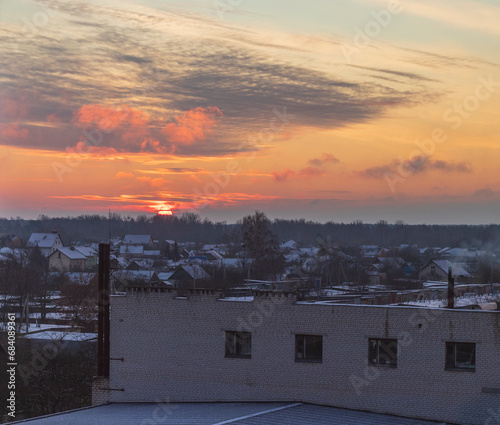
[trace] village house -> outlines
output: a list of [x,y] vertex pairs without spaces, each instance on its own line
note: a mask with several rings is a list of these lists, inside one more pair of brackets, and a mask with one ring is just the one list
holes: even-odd
[[144,247],[141,245],[121,245],[120,248],[119,252],[120,256],[126,259],[135,258],[139,258],[144,256]]
[[125,245],[134,245],[138,246],[140,245],[146,247],[152,247],[154,244],[154,242],[151,236],[152,235],[126,235],[123,240],[122,244]]
[[173,283],[177,287],[187,288],[185,287],[193,288],[197,286],[203,286],[211,277],[200,265],[196,264],[190,264],[186,265],[181,265],[177,267],[168,280]]
[[432,260],[422,267],[419,272],[419,279],[422,281],[447,281],[448,272],[451,267],[452,270],[452,274],[454,277],[456,282],[467,282],[470,280],[471,276],[461,265],[457,264],[453,264],[449,261],[445,259],[440,259],[436,260]]
[[58,249],[63,247],[62,240],[57,232],[50,233],[32,233],[27,243],[26,247],[29,248],[35,247],[39,247],[43,255],[47,257],[52,253]]
[[63,247],[58,249],[49,255],[49,270],[56,270],[61,272],[76,271],[84,271],[86,268],[87,257],[73,247]]
[[88,270],[94,270],[96,267],[98,263],[97,258],[98,260],[98,254],[96,250],[91,247],[81,246],[75,246],[75,250],[79,252],[86,257],[85,265],[85,269]]

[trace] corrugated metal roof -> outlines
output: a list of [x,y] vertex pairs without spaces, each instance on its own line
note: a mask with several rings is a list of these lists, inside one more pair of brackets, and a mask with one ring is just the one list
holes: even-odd
[[148,424],[163,425],[224,425],[228,424],[243,425],[384,425],[435,425],[435,422],[404,418],[387,415],[299,403],[145,403],[115,403],[113,404],[93,407],[50,416],[11,423],[26,423],[33,425],[140,425]]

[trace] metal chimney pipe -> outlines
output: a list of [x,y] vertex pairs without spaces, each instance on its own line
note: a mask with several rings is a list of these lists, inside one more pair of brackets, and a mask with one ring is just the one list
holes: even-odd
[[448,272],[448,308],[450,309],[454,309],[454,301],[455,297],[454,288],[454,279],[452,276],[452,267],[449,267]]

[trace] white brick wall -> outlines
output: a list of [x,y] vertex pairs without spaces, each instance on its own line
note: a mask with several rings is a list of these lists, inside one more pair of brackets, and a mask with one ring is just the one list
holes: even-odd
[[96,405],[109,403],[109,398],[110,394],[109,387],[109,379],[104,377],[94,377],[92,380],[92,405]]
[[[215,293],[193,294],[187,299],[176,299],[173,292],[130,293],[125,296],[111,296],[111,358],[125,358],[124,362],[111,361],[110,388],[124,388],[125,392],[113,391],[108,395],[111,402],[188,402],[217,401],[298,401],[464,424],[496,424],[495,418],[500,417],[500,394],[494,392],[500,388],[500,314],[495,312],[376,306],[295,304],[292,297],[262,297],[252,302],[220,301]],[[445,341],[476,342],[476,372],[445,371]],[[368,341],[369,337],[398,339],[398,367],[392,368],[368,366]],[[323,335],[323,363],[299,363],[294,360],[295,332]],[[225,330],[250,330],[252,334],[252,359],[225,358]]]

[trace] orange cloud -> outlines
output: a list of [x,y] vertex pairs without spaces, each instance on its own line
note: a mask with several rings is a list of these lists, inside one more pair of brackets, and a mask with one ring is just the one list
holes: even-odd
[[26,138],[29,134],[28,129],[20,128],[18,124],[12,123],[10,124],[0,124],[0,136],[1,140],[8,139],[22,139]]
[[222,112],[216,107],[210,107],[206,108],[199,107],[183,113],[174,118],[175,122],[167,124],[161,131],[168,139],[173,144],[180,144],[189,145],[205,139],[217,122],[218,118],[222,117]]
[[168,181],[162,178],[153,178],[142,176],[144,177],[139,177],[138,176],[137,181],[145,183],[154,188],[160,187],[168,183]]
[[107,107],[97,104],[92,105],[84,105],[75,113],[74,122],[80,127],[98,126],[100,130],[110,132],[126,124],[132,128],[146,126],[149,122],[149,116],[145,113],[139,110],[133,108],[125,104],[117,108],[113,107]]
[[[97,104],[91,105],[83,105],[74,115],[73,121],[78,127],[85,128],[92,128],[108,133],[113,132],[122,142],[117,148],[121,150],[139,151],[141,144],[150,134],[149,123],[150,125],[150,118],[148,114],[140,110],[131,107],[125,104],[118,107],[108,107]],[[160,148],[156,148],[155,152],[159,152]]]
[[275,171],[271,173],[273,178],[277,182],[285,182],[288,178],[297,176],[309,178],[310,177],[315,177],[320,176],[326,174],[317,168],[313,167],[307,167],[297,171],[291,170],[287,168],[280,172]]
[[66,148],[66,153],[84,155],[88,154],[95,157],[114,156],[118,154],[118,152],[116,149],[109,147],[88,145],[87,143],[80,141],[73,147],[69,148],[71,147]]
[[52,115],[47,116],[46,121],[52,123],[60,123],[62,122],[61,118],[54,114],[50,114]]
[[121,179],[128,179],[133,177],[133,173],[127,172],[117,172],[115,175],[116,178]]
[[313,177],[320,176],[324,174],[324,172],[314,167],[307,167],[298,171],[298,173],[300,176],[309,177]]
[[158,140],[154,140],[149,138],[144,140],[141,144],[141,151],[144,152],[154,152],[163,154],[172,153],[173,153],[175,149],[173,146],[170,150],[166,147],[161,145],[161,144]]

